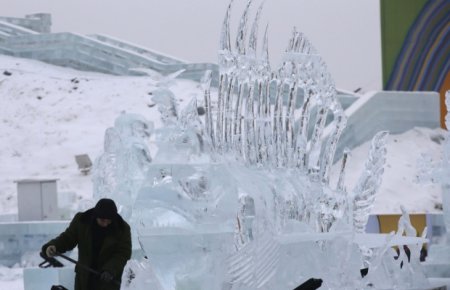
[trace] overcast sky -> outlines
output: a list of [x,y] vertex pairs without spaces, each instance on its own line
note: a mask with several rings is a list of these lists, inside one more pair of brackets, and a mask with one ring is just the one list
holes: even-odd
[[[52,13],[52,32],[101,33],[150,48],[188,61],[203,62],[217,62],[217,53],[220,31],[229,0],[0,0],[0,16],[22,17],[26,14],[45,12]],[[269,44],[272,66],[278,65],[293,27],[305,33],[326,61],[338,87],[342,89],[351,90],[361,87],[365,90],[381,90],[381,58],[379,0],[266,0],[262,16],[260,32],[263,33],[265,25],[269,23]],[[232,38],[235,37],[240,17],[246,4],[246,0],[234,0],[231,20]],[[262,0],[254,0],[251,16],[253,16]]]

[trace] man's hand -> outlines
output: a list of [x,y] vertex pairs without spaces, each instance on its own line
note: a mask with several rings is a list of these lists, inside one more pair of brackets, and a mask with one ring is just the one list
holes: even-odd
[[110,282],[112,281],[114,277],[113,276],[110,272],[106,271],[103,271],[100,276],[100,278],[101,280],[106,282]]
[[57,252],[56,248],[57,247],[53,245],[49,245],[46,249],[45,253],[47,257],[51,257],[55,256]]

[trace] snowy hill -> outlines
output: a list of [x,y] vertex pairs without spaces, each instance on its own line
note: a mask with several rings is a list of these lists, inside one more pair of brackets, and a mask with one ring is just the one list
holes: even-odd
[[[77,154],[88,154],[93,161],[103,151],[103,139],[105,130],[114,124],[115,118],[123,111],[139,114],[154,122],[156,127],[160,124],[159,113],[152,103],[150,93],[157,84],[156,73],[151,77],[122,77],[79,71],[50,65],[35,61],[4,56],[0,55],[0,202],[0,214],[17,212],[16,185],[15,180],[27,178],[58,178],[58,192],[75,192],[79,200],[92,197],[92,186],[90,176],[80,174],[74,158]],[[197,88],[197,83],[185,80],[177,80],[170,87],[177,96],[184,96],[178,101],[182,103],[201,91]]]
[[[156,127],[160,125],[159,114],[152,102],[149,94],[156,86],[158,77],[156,73],[149,77],[120,77],[95,73],[83,72],[54,66],[35,61],[15,58],[0,55],[0,214],[17,212],[16,184],[15,180],[26,178],[58,178],[58,191],[63,192],[75,192],[78,202],[92,197],[92,186],[90,176],[85,176],[79,173],[74,155],[87,153],[93,161],[103,149],[104,131],[113,124],[116,117],[123,111],[140,114],[154,122]],[[416,163],[422,152],[429,154],[435,159],[439,159],[441,146],[437,143],[442,139],[441,129],[434,130],[417,128],[404,134],[390,137],[388,147],[387,164],[382,186],[377,196],[374,213],[399,212],[399,205],[404,204],[409,210],[419,212],[433,212],[440,201],[440,186],[425,186],[414,183],[417,171]],[[370,145],[366,143],[353,151],[349,162],[347,174],[347,186],[351,190],[363,167]],[[197,83],[184,80],[176,80],[170,86],[182,105],[193,97],[201,94]],[[155,148],[149,145],[153,155]]]

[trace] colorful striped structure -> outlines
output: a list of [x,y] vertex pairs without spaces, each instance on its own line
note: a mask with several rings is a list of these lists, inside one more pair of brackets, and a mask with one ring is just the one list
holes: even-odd
[[[445,91],[450,89],[450,1],[446,0],[381,0],[382,49],[383,57],[383,77],[385,90],[418,91],[435,91],[440,92],[443,99]],[[441,106],[441,122],[445,114],[445,106]]]

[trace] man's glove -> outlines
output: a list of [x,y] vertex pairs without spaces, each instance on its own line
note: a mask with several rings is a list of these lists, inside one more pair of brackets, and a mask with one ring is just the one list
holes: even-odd
[[103,271],[100,275],[100,279],[103,281],[107,282],[111,282],[112,281],[114,277],[113,276],[110,272],[106,271]]
[[51,257],[55,256],[57,252],[56,247],[57,246],[51,245],[50,245],[46,248],[45,253],[47,257]]

